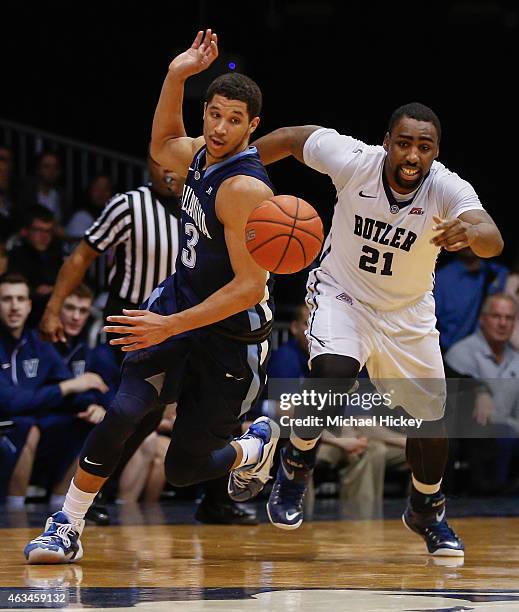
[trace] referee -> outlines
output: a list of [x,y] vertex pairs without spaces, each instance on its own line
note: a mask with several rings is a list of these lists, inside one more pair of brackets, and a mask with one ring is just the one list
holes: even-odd
[[[115,248],[113,261],[108,271],[108,299],[103,313],[105,317],[114,314],[120,314],[124,308],[135,309],[146,299],[157,285],[174,272],[178,246],[178,234],[180,226],[180,199],[183,183],[178,175],[161,167],[148,157],[148,166],[151,183],[113,197],[60,269],[55,285],[40,324],[40,330],[44,338],[53,342],[66,340],[59,314],[64,301],[81,282],[87,270],[94,260],[109,249]],[[124,354],[119,350],[117,356],[119,361]]]
[[[60,312],[64,301],[81,282],[87,270],[94,260],[110,248],[115,248],[115,256],[108,272],[108,298],[104,311],[104,317],[114,314],[121,314],[123,309],[137,309],[158,285],[174,272],[179,243],[181,204],[183,181],[179,175],[158,165],[148,156],[148,167],[151,183],[113,197],[87,231],[81,241],[61,267],[53,290],[40,324],[40,332],[44,338],[53,342],[66,341],[65,333],[60,318]],[[230,500],[227,491],[228,476],[205,483],[205,494],[194,517],[205,523],[236,524],[257,524],[255,516]],[[160,406],[146,416],[135,433],[127,442],[117,471],[109,481],[113,484],[127,462],[146,437],[157,428],[162,418],[164,406]],[[91,506],[88,517],[97,522],[108,522],[108,516],[98,503]],[[125,354],[117,349],[117,358],[121,361]]]

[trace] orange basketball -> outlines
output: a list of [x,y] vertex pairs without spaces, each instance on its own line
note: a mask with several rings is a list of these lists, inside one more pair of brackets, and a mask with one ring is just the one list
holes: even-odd
[[282,274],[287,274],[297,272],[311,264],[320,252],[324,238],[323,227],[320,217],[311,205],[302,199],[291,195],[278,195],[262,202],[249,216],[245,230],[245,235],[247,248],[258,265],[271,272]]

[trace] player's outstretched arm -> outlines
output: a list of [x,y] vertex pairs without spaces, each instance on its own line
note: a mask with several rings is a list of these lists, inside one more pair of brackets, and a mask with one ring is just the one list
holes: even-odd
[[159,343],[174,335],[187,331],[212,324],[247,309],[261,301],[265,293],[265,289],[267,273],[254,262],[245,245],[245,228],[248,217],[254,208],[266,199],[272,197],[273,193],[264,183],[252,177],[236,176],[225,181],[219,188],[216,203],[216,210],[218,217],[224,226],[225,240],[234,274],[233,279],[198,305],[176,314],[165,316],[142,310],[125,310],[123,316],[108,316],[109,323],[118,323],[118,326],[107,326],[103,329],[109,333],[127,334],[129,335],[109,341],[113,345],[122,345],[122,351],[127,352],[148,347]]
[[100,254],[83,240],[82,240],[62,265],[60,269],[51,295],[41,320],[39,327],[43,339],[53,342],[61,341],[66,343],[66,338],[63,326],[60,317],[60,312],[63,305],[64,301],[82,281],[87,270],[90,265]]
[[304,164],[303,151],[306,141],[311,134],[320,128],[320,126],[310,125],[306,126],[285,127],[276,130],[260,138],[252,143],[257,148],[263,164],[267,165],[292,155]]
[[217,35],[209,29],[205,32],[199,31],[191,47],[174,58],[169,66],[168,73],[164,81],[159,100],[154,115],[150,151],[152,158],[162,166],[177,171],[184,177],[195,152],[203,143],[203,139],[194,139],[186,137],[182,112],[184,89],[186,79],[208,68],[218,56]]
[[432,217],[436,224],[433,229],[439,232],[430,242],[449,251],[458,251],[469,246],[475,254],[483,258],[488,258],[500,255],[505,245],[499,230],[490,215],[482,210],[471,210],[463,213],[456,219],[444,220],[436,216]]

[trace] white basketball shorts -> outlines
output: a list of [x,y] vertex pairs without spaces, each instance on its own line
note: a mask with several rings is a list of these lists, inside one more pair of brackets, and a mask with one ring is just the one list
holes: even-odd
[[432,294],[425,294],[421,300],[398,310],[382,311],[360,302],[351,296],[326,273],[319,269],[310,272],[307,288],[307,301],[310,311],[307,335],[309,341],[310,361],[319,355],[332,354],[349,356],[357,360],[362,367],[366,365],[370,378],[380,393],[392,392],[392,406],[402,406],[411,416],[429,421],[440,419],[444,414],[446,395],[445,377],[439,342],[439,333],[436,328],[435,306]]

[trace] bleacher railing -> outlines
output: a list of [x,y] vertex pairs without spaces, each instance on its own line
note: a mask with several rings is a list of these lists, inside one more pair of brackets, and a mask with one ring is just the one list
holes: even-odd
[[91,178],[99,173],[105,173],[110,177],[112,182],[119,190],[124,191],[146,182],[148,176],[145,161],[107,149],[91,145],[55,134],[0,118],[0,144],[12,148],[14,156],[14,168],[16,179],[22,179],[34,173],[35,160],[40,153],[48,150],[58,153],[63,163],[63,184],[69,200],[85,191]]

